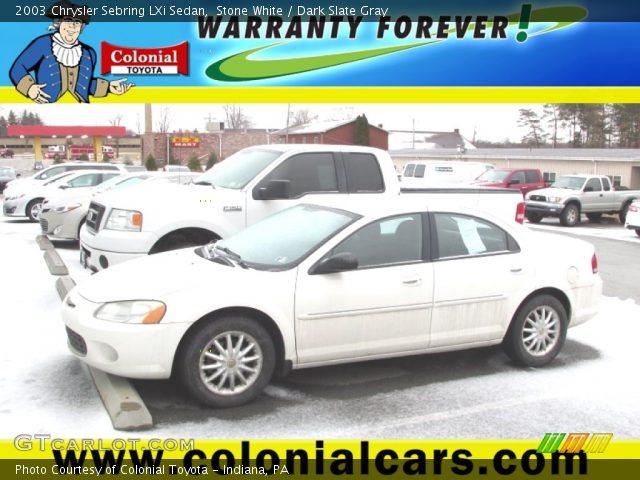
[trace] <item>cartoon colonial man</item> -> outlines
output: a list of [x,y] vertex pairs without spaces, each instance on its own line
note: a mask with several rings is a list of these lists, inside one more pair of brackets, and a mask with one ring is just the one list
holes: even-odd
[[108,94],[121,95],[127,92],[134,84],[126,83],[126,78],[111,81],[93,76],[98,55],[93,48],[79,41],[79,36],[91,19],[86,8],[71,3],[66,0],[62,0],[50,7],[45,15],[53,20],[53,24],[49,27],[53,32],[36,38],[22,51],[11,66],[9,74],[12,82],[20,93],[37,103],[54,103],[67,92],[79,102],[89,103],[89,96],[104,97]]

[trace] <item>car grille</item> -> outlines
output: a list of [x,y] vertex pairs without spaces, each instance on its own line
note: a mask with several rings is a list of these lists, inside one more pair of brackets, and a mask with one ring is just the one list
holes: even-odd
[[42,232],[43,233],[48,233],[48,221],[41,217],[40,215],[39,220]]
[[77,333],[69,328],[65,326],[67,334],[69,346],[76,352],[81,355],[85,356],[87,353],[87,348],[86,343],[82,336]]
[[106,209],[105,207],[95,202],[91,202],[88,212],[86,220],[86,225],[88,229],[94,233],[98,232],[100,228],[100,225]]
[[529,198],[530,200],[535,201],[539,201],[546,202],[547,200],[545,196],[541,195],[531,195]]

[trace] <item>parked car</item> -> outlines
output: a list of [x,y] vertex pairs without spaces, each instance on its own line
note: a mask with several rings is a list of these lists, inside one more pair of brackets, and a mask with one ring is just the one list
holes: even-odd
[[630,205],[629,205],[625,221],[625,226],[627,229],[631,229],[635,230],[635,232],[640,238],[640,201],[636,200]]
[[502,188],[511,188],[520,190],[524,196],[531,191],[543,188],[548,187],[549,183],[545,182],[542,172],[538,169],[504,168],[487,170],[470,183],[474,185]]
[[443,161],[417,160],[406,163],[404,167],[401,179],[403,186],[433,186],[460,183],[464,183],[472,181],[485,172],[494,168],[494,165],[488,163],[468,161]]
[[197,174],[188,175],[177,173],[151,172],[143,172],[118,175],[90,189],[85,189],[80,193],[75,193],[51,199],[45,199],[39,217],[42,233],[55,240],[78,240],[80,228],[85,222],[91,200],[97,196],[108,191],[119,191],[133,187],[145,185],[155,182],[177,183],[191,181]]
[[119,175],[118,171],[67,171],[56,176],[47,181],[34,184],[25,187],[22,193],[7,195],[3,203],[3,211],[5,216],[20,217],[28,217],[31,222],[38,222],[43,201],[47,198],[75,194],[99,184],[114,176]]
[[343,145],[272,144],[243,149],[218,164],[195,180],[193,185],[167,188],[148,189],[143,197],[132,192],[101,197],[89,206],[95,215],[81,230],[81,261],[89,268],[96,271],[133,258],[192,245],[200,245],[215,239],[224,238],[273,213],[299,203],[323,203],[338,199],[349,204],[391,201],[403,196],[411,196],[415,202],[431,203],[439,201],[485,209],[503,218],[524,220],[524,206],[521,195],[514,191],[461,185],[451,188],[400,189],[392,160],[387,152],[375,148]]
[[45,167],[43,161],[39,160],[35,160],[34,163],[33,170],[35,171],[39,171],[44,169]]
[[127,171],[125,165],[117,164],[112,164],[104,162],[68,162],[70,163],[55,164],[40,171],[28,177],[21,178],[11,183],[8,187],[11,191],[4,194],[9,195],[20,195],[24,189],[40,183],[52,178],[64,172],[70,171],[87,170],[95,170],[119,172],[124,173]]
[[17,174],[15,169],[11,167],[0,166],[0,193],[3,193],[8,183],[15,180],[21,174]]
[[503,344],[508,355],[523,366],[539,367],[552,362],[564,344],[567,329],[596,315],[602,287],[593,246],[585,241],[535,232],[512,221],[503,221],[484,213],[460,207],[429,209],[408,200],[387,201],[385,206],[361,203],[358,209],[302,204],[283,210],[226,239],[197,248],[188,248],[126,262],[87,278],[63,300],[62,314],[71,351],[88,365],[116,375],[137,378],[168,378],[175,373],[198,401],[213,407],[235,406],[254,399],[270,381],[273,373],[324,365]]
[[598,222],[602,214],[617,214],[624,225],[628,208],[635,199],[640,198],[640,190],[617,190],[612,187],[610,180],[607,176],[584,174],[561,176],[548,188],[537,190],[529,193],[525,196],[527,220],[532,223],[537,223],[547,216],[558,217],[563,226],[573,226],[580,222],[581,214],[585,213],[590,221]]
[[4,147],[1,147],[0,150],[0,157],[3,158],[13,158],[14,156],[14,152],[12,149]]

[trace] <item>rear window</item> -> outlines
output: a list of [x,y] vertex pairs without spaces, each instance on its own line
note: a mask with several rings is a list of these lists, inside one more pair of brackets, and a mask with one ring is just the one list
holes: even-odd
[[382,176],[377,159],[374,155],[363,153],[346,153],[343,155],[347,178],[348,190],[350,193],[359,192],[379,192],[384,190],[384,185]]

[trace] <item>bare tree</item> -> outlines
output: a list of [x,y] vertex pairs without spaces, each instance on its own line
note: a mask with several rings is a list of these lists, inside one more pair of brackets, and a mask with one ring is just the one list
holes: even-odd
[[249,128],[253,124],[244,111],[241,105],[233,104],[228,104],[223,107],[226,118],[226,122],[225,127],[229,129],[235,129],[233,130]]
[[171,118],[170,111],[168,107],[163,107],[165,108],[160,109],[156,124],[156,128],[159,133],[168,133],[170,126],[171,122]]
[[109,124],[112,126],[120,126],[124,115],[122,113],[118,113],[113,117],[109,119]]
[[292,112],[289,123],[289,127],[293,127],[310,123],[317,119],[319,117],[311,113],[309,109],[300,109]]
[[530,109],[519,109],[519,115],[518,126],[527,128],[527,134],[523,137],[522,142],[526,144],[535,146],[536,147],[540,147],[545,141],[546,134],[542,130],[540,117],[537,113]]

